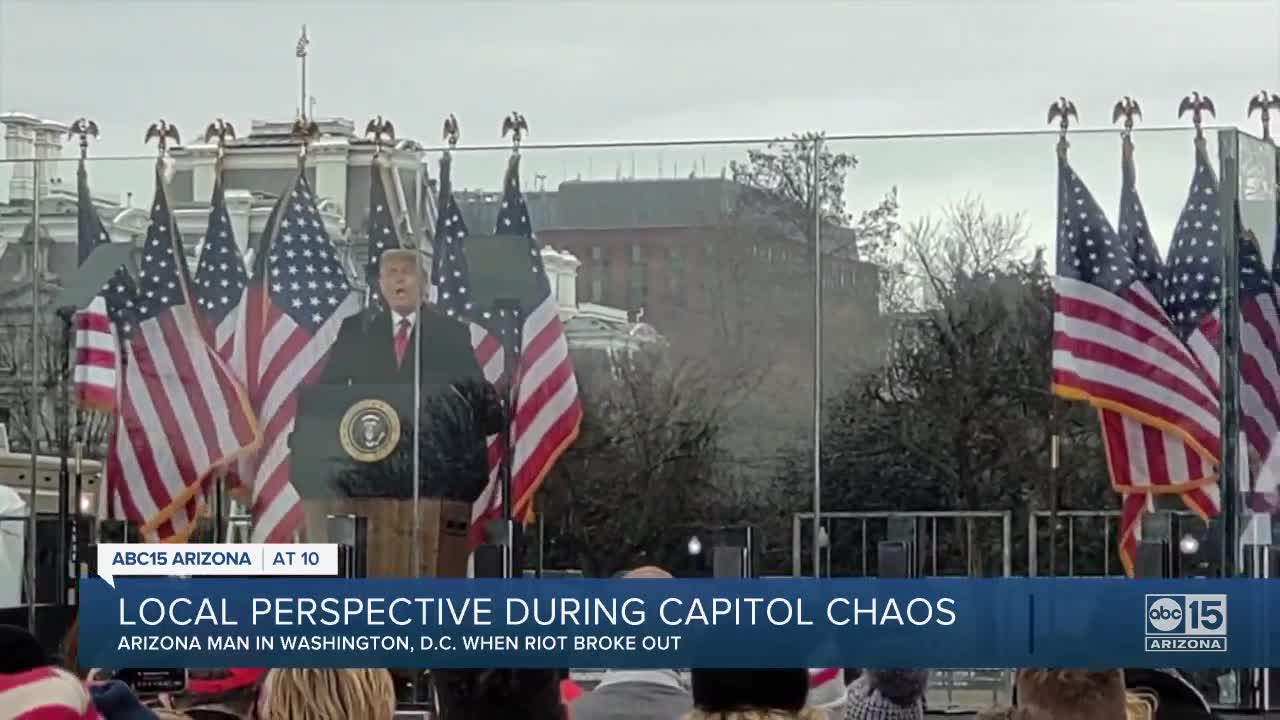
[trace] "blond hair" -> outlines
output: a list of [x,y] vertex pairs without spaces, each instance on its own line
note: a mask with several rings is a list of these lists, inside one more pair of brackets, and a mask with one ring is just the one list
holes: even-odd
[[1119,670],[1101,671],[1066,669],[1023,669],[1017,673],[1015,685],[1018,706],[1057,720],[1128,720],[1125,686],[1123,672]]
[[265,679],[265,696],[261,709],[261,720],[348,720],[355,718],[374,720],[391,720],[395,710],[395,692],[391,675],[386,669],[272,669]]
[[829,720],[827,715],[823,710],[807,707],[797,711],[771,709],[762,710],[706,711],[696,709],[685,715],[683,720]]
[[1149,691],[1126,691],[1126,712],[1127,720],[1154,720],[1156,711],[1159,705],[1158,698],[1155,694]]

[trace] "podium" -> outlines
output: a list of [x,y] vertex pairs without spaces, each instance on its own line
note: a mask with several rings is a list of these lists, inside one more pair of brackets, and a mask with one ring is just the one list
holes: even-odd
[[[414,503],[413,404],[402,386],[337,386],[315,385],[302,392],[291,438],[291,481],[302,500],[308,542],[338,542],[331,528],[330,516],[364,518],[365,570],[368,577],[466,577],[467,541],[472,503],[482,492],[487,481],[487,459],[483,443],[468,441],[478,432],[472,407],[457,393],[448,388],[423,395],[417,427],[419,441],[418,500]],[[419,560],[415,568],[413,561],[415,547]]]
[[[306,518],[306,535],[310,542],[338,542],[343,539],[332,536],[330,518],[356,517],[366,520],[366,542],[365,568],[367,577],[422,577],[461,578],[467,576],[468,540],[471,506],[467,503],[437,498],[420,498],[417,503],[418,531],[415,536],[413,521],[415,502],[411,499],[358,498],[348,499],[303,499],[303,506]],[[417,546],[418,562],[414,568],[414,547]]]

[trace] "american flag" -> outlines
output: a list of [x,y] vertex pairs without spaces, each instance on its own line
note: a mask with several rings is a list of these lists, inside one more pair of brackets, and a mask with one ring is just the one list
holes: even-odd
[[[1148,284],[1159,272],[1149,233],[1135,234],[1123,240],[1117,236],[1096,201],[1066,160],[1059,157],[1059,217],[1053,353],[1054,392],[1069,399],[1085,400],[1103,412],[1102,421],[1113,479],[1119,491],[1126,494],[1127,517],[1140,517],[1144,494],[1129,490],[1166,472],[1169,482],[1195,480],[1196,468],[1215,464],[1220,451],[1216,382],[1206,373],[1171,327],[1168,318]],[[1126,217],[1126,229],[1137,229],[1137,213]]]
[[234,360],[234,342],[242,322],[242,301],[248,280],[243,258],[237,244],[226,205],[223,184],[219,180],[215,185],[211,199],[211,207],[204,241],[194,280],[194,293],[214,340],[215,347],[221,356],[231,364],[238,377],[243,379],[243,352],[239,358],[239,367]]
[[[196,301],[203,313],[206,331],[210,333],[215,350],[227,363],[236,379],[247,387],[245,336],[238,331],[243,325],[244,306],[242,302],[248,279],[243,258],[236,241],[226,205],[223,185],[220,178],[215,184],[211,199],[210,213],[193,286]],[[243,456],[237,464],[237,469],[228,468],[226,479],[231,488],[239,486],[249,459]]]
[[142,524],[142,533],[170,540],[184,540],[194,528],[206,481],[217,468],[225,466],[258,443],[257,429],[243,389],[209,342],[195,307],[181,239],[172,216],[158,167],[155,194],[140,270],[134,324],[120,327],[125,351],[121,404],[107,462],[107,484],[125,517]]
[[[75,362],[73,376],[76,398],[81,408],[103,412],[114,412],[116,408],[120,353],[116,327],[126,334],[132,331],[132,312],[136,290],[132,279],[121,266],[87,308],[77,314],[75,320]],[[82,158],[77,172],[78,188],[78,260],[82,265],[98,245],[110,243],[110,239],[94,206],[88,184],[85,162]]]
[[[524,319],[516,366],[510,373],[503,366],[500,338],[509,332],[503,320],[484,308],[469,311],[479,328],[472,331],[473,346],[487,378],[503,375],[499,387],[516,387],[515,417],[511,429],[514,458],[512,464],[512,514],[523,522],[532,517],[533,496],[560,455],[576,439],[583,414],[572,364],[559,315],[559,308],[544,267],[519,182],[519,156],[513,156],[504,179],[504,192],[494,232],[527,244],[531,271],[536,276],[540,300]],[[452,305],[453,312],[465,315],[469,307],[465,293],[467,279],[460,242],[466,231],[447,183],[442,180],[435,266],[433,276],[441,305]],[[501,518],[502,496],[496,470],[503,450],[495,438],[489,439],[490,481],[473,508],[472,545],[479,543],[486,521]]]
[[302,28],[301,34],[297,42],[295,50],[295,56],[298,58],[303,58],[307,57],[308,47],[310,43],[305,24]]
[[1059,162],[1059,218],[1053,354],[1054,391],[1065,398],[1086,400],[1096,407],[1114,410],[1170,432],[1188,442],[1205,460],[1216,461],[1220,451],[1216,381],[1206,373],[1171,327],[1160,304],[1142,281],[1134,259],[1119,241],[1105,215],[1064,157]]
[[[1108,466],[1113,486],[1123,497],[1119,548],[1122,562],[1127,574],[1132,575],[1135,567],[1137,543],[1141,538],[1141,520],[1150,503],[1149,495],[1176,492],[1188,506],[1205,518],[1218,514],[1217,468],[1204,460],[1186,441],[1171,433],[1112,410],[1100,409],[1099,413]],[[1136,174],[1131,157],[1132,147],[1126,145],[1123,166],[1123,179],[1118,220],[1118,241],[1132,259],[1140,282],[1157,300],[1162,296],[1166,272],[1150,230],[1136,186]]]
[[254,270],[245,298],[246,369],[250,399],[263,431],[264,444],[244,472],[252,487],[253,542],[287,542],[302,522],[302,512],[298,496],[290,481],[289,437],[295,421],[298,389],[316,380],[344,319],[359,310],[359,298],[352,290],[316,206],[315,197],[303,173],[299,172],[272,212],[254,259]]
[[[1175,230],[1169,254],[1169,271],[1165,281],[1164,304],[1169,314],[1206,371],[1217,377],[1220,366],[1221,315],[1220,309],[1223,257],[1217,180],[1202,140],[1196,141],[1195,168],[1188,196]],[[1280,346],[1280,318],[1277,314],[1276,289],[1255,238],[1242,227],[1238,205],[1235,209],[1240,280],[1239,297],[1240,314],[1239,377],[1240,426],[1250,458],[1257,462],[1241,465],[1242,477],[1247,477],[1248,465],[1269,461],[1280,427],[1280,365],[1276,364]]]
[[368,290],[368,307],[382,309],[385,303],[381,295],[378,279],[382,252],[390,248],[399,248],[401,244],[395,212],[389,198],[387,183],[389,171],[376,156],[371,166],[371,180],[368,210],[369,218],[367,227],[368,255],[366,262],[366,279]]
[[[470,279],[464,245],[468,230],[451,189],[451,157],[447,154],[441,160],[438,211],[433,250],[431,279],[434,302],[450,317],[468,324],[473,350],[486,379],[499,388],[504,387],[503,378],[504,357],[498,335],[470,320],[476,315],[468,291]],[[470,540],[473,548],[484,541],[484,521],[494,499],[498,481],[498,468],[502,452],[500,435],[487,437],[489,468],[489,482],[481,496],[473,505]]]

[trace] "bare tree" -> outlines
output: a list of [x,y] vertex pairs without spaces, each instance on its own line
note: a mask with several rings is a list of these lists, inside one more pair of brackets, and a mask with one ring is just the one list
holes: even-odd
[[[15,450],[30,451],[33,436],[39,453],[57,454],[61,451],[64,432],[69,443],[73,443],[78,428],[83,437],[85,457],[102,457],[111,427],[111,416],[92,412],[81,413],[77,429],[77,414],[69,401],[73,392],[69,351],[64,345],[60,327],[50,324],[42,327],[37,339],[39,346],[39,367],[33,365],[32,332],[30,326],[0,326],[0,393],[9,411],[8,427],[11,443]],[[31,420],[33,404],[37,412],[36,426],[32,429]],[[39,387],[33,393],[32,380],[33,370]]]
[[639,562],[669,564],[677,559],[671,554],[683,546],[680,536],[704,517],[702,496],[711,491],[706,479],[717,463],[717,437],[721,429],[721,404],[706,376],[693,365],[671,365],[656,351],[607,358],[603,353],[581,353],[575,360],[585,413],[579,439],[558,462],[540,498],[548,529],[550,563],[582,568],[589,575],[606,575]]
[[[1026,227],[1021,215],[992,213],[976,198],[967,198],[945,209],[940,218],[920,220],[903,233],[904,288],[915,285],[907,312],[899,312],[883,366],[848,383],[828,407],[829,420],[823,439],[823,462],[830,506],[850,510],[970,510],[1012,509],[1042,503],[1048,473],[1049,431],[1052,306],[1050,285],[1042,254],[1023,255]],[[1096,420],[1086,412],[1073,412],[1065,428],[1073,465],[1063,470],[1075,492],[1095,506],[1105,496],[1106,478],[1098,448]],[[792,475],[803,478],[807,465],[805,453],[796,452]],[[958,561],[963,551],[944,542],[938,549]],[[972,564],[983,558],[968,556]]]

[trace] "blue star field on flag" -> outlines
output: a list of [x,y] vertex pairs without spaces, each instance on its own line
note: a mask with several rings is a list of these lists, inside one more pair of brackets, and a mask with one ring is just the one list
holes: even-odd
[[1119,240],[1100,206],[1075,172],[1065,160],[1059,159],[1059,206],[1062,210],[1058,228],[1057,275],[1096,285],[1113,293],[1123,293],[1138,276],[1138,270],[1124,243]]
[[[535,239],[526,202],[519,184],[519,156],[512,158],[504,178],[504,191],[495,226],[495,235],[524,239],[527,244],[530,263],[530,271],[534,274],[539,300],[538,305],[551,294],[550,285],[543,262],[540,250]],[[483,311],[481,315],[480,323],[494,326],[492,330],[505,338],[509,332],[508,323],[504,317],[494,318],[491,311]]]
[[[1217,180],[1206,152],[1198,147],[1195,154],[1196,164],[1187,201],[1179,217],[1170,246],[1167,271],[1162,301],[1170,318],[1184,337],[1190,335],[1205,318],[1218,310],[1223,280],[1221,273],[1223,257]],[[1257,290],[1267,274],[1258,272],[1261,262],[1256,249],[1251,253],[1242,253],[1240,263],[1242,296]]]
[[[131,333],[137,321],[135,300],[137,295],[136,285],[124,266],[116,270],[104,286],[100,294],[106,303],[108,315],[125,338]],[[85,162],[81,159],[78,174],[78,250],[79,262],[83,263],[98,245],[110,243],[110,238],[104,227],[93,203],[88,184]]]
[[[186,304],[185,286],[189,279],[180,233],[174,223],[161,177],[158,171],[156,177],[156,189],[152,205],[151,217],[139,270],[136,323],[140,324],[156,317],[176,306]],[[122,327],[122,337],[128,336]]]
[[371,167],[371,186],[368,210],[369,220],[366,228],[368,244],[368,256],[366,264],[366,278],[371,306],[381,309],[385,304],[382,297],[378,281],[382,253],[386,250],[400,248],[402,245],[390,201],[386,181],[386,171],[376,157]]
[[206,234],[194,281],[194,292],[197,304],[201,307],[208,322],[214,326],[221,322],[239,303],[248,282],[248,277],[240,251],[234,236],[221,182],[215,184]]
[[440,201],[435,233],[431,280],[436,292],[436,304],[450,317],[457,319],[471,319],[473,310],[468,287],[470,279],[464,247],[464,243],[468,230],[452,191],[449,177],[451,160],[447,156],[441,160]]
[[255,258],[255,276],[265,278],[273,304],[282,309],[298,325],[313,333],[330,317],[350,292],[350,285],[316,208],[313,194],[303,174],[299,174],[287,200],[276,207],[284,211],[275,228],[276,235],[266,251]]
[[1152,237],[1143,206],[1136,188],[1136,177],[1131,158],[1125,158],[1118,220],[1118,237],[1127,253],[1133,260],[1139,278],[1158,301],[1164,291],[1165,269],[1159,250]]

